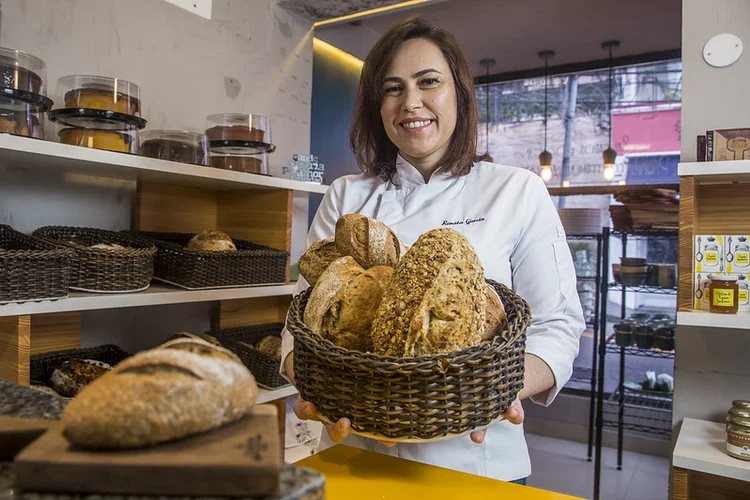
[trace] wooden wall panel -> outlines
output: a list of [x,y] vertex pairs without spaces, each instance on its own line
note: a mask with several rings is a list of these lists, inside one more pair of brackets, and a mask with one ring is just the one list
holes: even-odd
[[24,385],[29,385],[30,332],[31,316],[26,316],[0,317],[0,379]]
[[695,211],[695,234],[747,234],[750,230],[750,219],[747,214],[750,209],[750,183],[735,184],[700,185],[696,194]]
[[37,315],[31,317],[31,355],[54,351],[80,348],[81,344],[81,313],[77,312],[65,313]]
[[220,329],[285,321],[291,297],[267,297],[261,298],[226,301],[220,302],[212,320],[212,329]]
[[218,214],[217,227],[235,238],[244,239],[280,250],[291,252],[291,235],[293,192],[288,190],[251,190],[249,191],[225,191],[217,193],[218,203]]
[[693,240],[695,221],[695,205],[697,185],[692,177],[683,177],[680,182],[680,212],[679,235],[679,263],[678,286],[678,311],[689,311],[693,309]]
[[674,467],[673,472],[673,483],[672,500],[747,500],[750,496],[750,483],[742,481]]
[[137,230],[150,231],[179,232],[198,232],[208,229],[217,229],[217,211],[216,192],[211,190],[190,187],[151,183],[139,183],[137,191],[132,223],[132,228]]

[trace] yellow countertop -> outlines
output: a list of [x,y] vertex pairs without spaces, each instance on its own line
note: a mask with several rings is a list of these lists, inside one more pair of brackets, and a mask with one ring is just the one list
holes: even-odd
[[573,500],[577,498],[561,494],[463,473],[341,445],[338,445],[304,459],[295,464],[322,472],[325,476],[326,499],[331,500],[386,500],[409,499],[450,500],[507,498],[517,500]]

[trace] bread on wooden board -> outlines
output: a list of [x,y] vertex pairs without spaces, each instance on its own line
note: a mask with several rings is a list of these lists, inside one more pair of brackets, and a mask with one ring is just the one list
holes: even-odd
[[207,251],[237,251],[236,247],[232,239],[226,233],[216,230],[205,230],[194,236],[187,244],[187,248],[196,250]]
[[485,300],[485,283],[481,264],[474,250],[464,236],[450,228],[440,228],[424,233],[406,253],[399,263],[375,316],[372,327],[374,350],[376,354],[400,357],[444,353],[466,348],[479,343],[484,334],[486,309]]
[[373,348],[371,328],[377,309],[381,302],[386,288],[390,282],[394,272],[393,268],[386,266],[375,266],[357,275],[342,286],[333,298],[323,316],[321,328],[319,333],[336,345],[349,349],[364,352],[372,352]]
[[341,255],[351,256],[365,269],[378,265],[395,267],[401,256],[402,245],[395,233],[384,223],[359,214],[348,214],[340,217],[337,221],[335,228],[335,242]]
[[333,237],[315,242],[308,248],[300,258],[298,262],[299,272],[311,286],[315,285],[322,274],[332,262],[342,257],[335,243],[335,239]]
[[125,360],[81,391],[65,408],[61,421],[65,437],[76,446],[92,449],[119,449],[143,447],[177,439],[211,430],[238,419],[250,412],[258,396],[258,388],[253,376],[234,354],[225,349],[201,340],[184,338],[172,340],[154,349],[139,353]]
[[486,305],[485,328],[484,334],[481,341],[490,340],[497,336],[501,336],[507,327],[507,319],[502,301],[495,289],[489,284],[485,282],[485,297]]

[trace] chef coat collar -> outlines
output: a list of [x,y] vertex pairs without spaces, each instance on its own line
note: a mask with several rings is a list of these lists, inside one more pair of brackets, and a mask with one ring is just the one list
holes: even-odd
[[430,178],[429,182],[425,182],[424,178],[417,168],[412,165],[398,153],[396,163],[396,173],[393,179],[395,185],[402,185],[402,184],[415,186],[441,184],[452,181],[454,177],[450,172],[434,173]]

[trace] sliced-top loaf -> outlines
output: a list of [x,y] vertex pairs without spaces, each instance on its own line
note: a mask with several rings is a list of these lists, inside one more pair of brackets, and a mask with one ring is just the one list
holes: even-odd
[[365,269],[379,265],[384,266],[395,267],[399,260],[401,253],[402,245],[395,233],[384,223],[359,214],[345,214],[338,219],[335,229],[335,242],[340,254],[351,256]]
[[484,272],[478,257],[466,238],[448,227],[425,232],[406,253],[399,263],[376,314],[372,327],[374,353],[400,357],[453,352],[479,343],[484,334],[486,310]]

